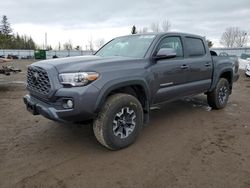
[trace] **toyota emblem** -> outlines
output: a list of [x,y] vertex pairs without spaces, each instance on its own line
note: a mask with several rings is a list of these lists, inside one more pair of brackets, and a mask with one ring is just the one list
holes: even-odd
[[33,77],[33,82],[36,83],[37,83],[39,78],[39,74],[36,72],[34,73],[32,79]]

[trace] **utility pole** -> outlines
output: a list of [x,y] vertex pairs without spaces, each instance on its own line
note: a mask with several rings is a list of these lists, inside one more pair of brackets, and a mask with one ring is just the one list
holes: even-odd
[[47,48],[47,33],[45,31],[45,51]]

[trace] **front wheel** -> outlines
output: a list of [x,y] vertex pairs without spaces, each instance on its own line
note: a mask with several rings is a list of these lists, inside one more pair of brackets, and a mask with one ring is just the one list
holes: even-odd
[[94,122],[93,127],[94,133],[98,141],[104,146],[112,150],[116,150],[124,148],[132,144],[136,139],[141,129],[143,122],[143,112],[142,107],[140,103],[137,98],[131,95],[125,94],[115,94],[109,97],[102,108]]
[[208,103],[212,108],[217,109],[221,109],[225,107],[228,101],[229,96],[230,92],[230,89],[228,80],[224,78],[221,78],[218,82],[216,86],[212,91],[207,94],[207,99]]

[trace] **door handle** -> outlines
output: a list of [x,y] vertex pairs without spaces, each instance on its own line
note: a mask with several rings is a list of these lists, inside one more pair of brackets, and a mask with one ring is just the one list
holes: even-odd
[[208,62],[206,63],[205,64],[206,68],[207,67],[211,66],[211,64],[212,63]]
[[181,69],[188,69],[189,67],[189,66],[184,64],[184,65],[181,66]]

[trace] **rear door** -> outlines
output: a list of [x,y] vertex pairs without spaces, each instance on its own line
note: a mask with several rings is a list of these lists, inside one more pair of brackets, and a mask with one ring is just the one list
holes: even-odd
[[205,46],[204,41],[202,38],[186,36],[184,38],[184,43],[186,51],[185,56],[186,62],[188,66],[189,69],[188,74],[188,82],[191,87],[190,90],[190,94],[194,94],[207,91],[209,88],[211,84],[212,80],[212,75],[213,65],[211,56],[209,51],[207,47]]

